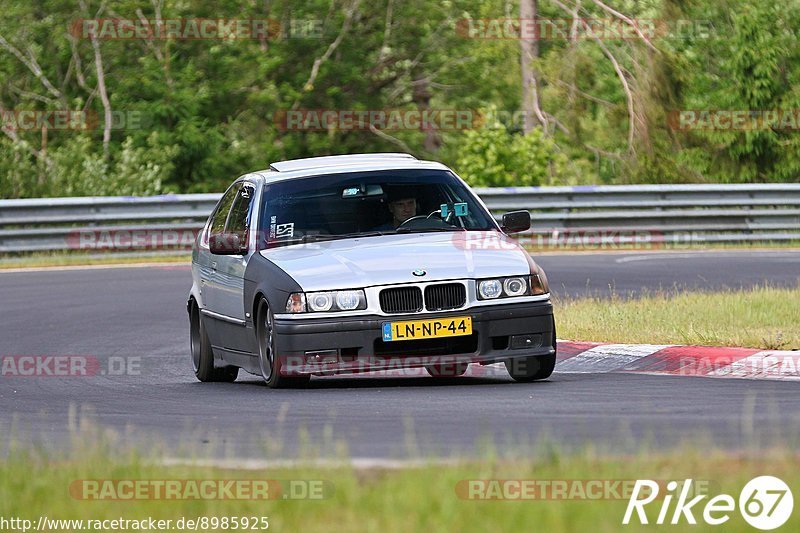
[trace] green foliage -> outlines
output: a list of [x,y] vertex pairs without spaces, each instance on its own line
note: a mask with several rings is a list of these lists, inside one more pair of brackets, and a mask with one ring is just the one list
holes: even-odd
[[554,185],[572,182],[567,172],[568,160],[564,153],[559,152],[552,138],[545,136],[540,128],[536,128],[526,135],[509,133],[507,127],[500,122],[490,127],[466,131],[460,144],[456,163],[456,167],[464,179],[474,186],[495,187]]
[[13,198],[37,196],[41,195],[39,183],[31,178],[38,175],[35,163],[25,149],[23,143],[13,143],[0,138],[0,198]]
[[[379,110],[494,109],[512,115],[521,109],[520,44],[516,39],[466,38],[459,28],[464,19],[498,19],[518,17],[519,3],[505,0],[394,0],[360,1],[349,18],[352,0],[174,2],[163,2],[160,15],[165,19],[198,18],[270,19],[281,22],[284,33],[271,39],[164,39],[100,40],[99,48],[111,110],[119,114],[139,113],[143,123],[112,128],[108,147],[103,144],[104,115],[94,47],[87,37],[72,38],[69,29],[78,18],[138,18],[137,9],[149,20],[157,17],[152,3],[142,0],[80,3],[66,0],[6,1],[0,32],[8,46],[0,47],[0,110],[84,110],[99,118],[89,130],[4,130],[0,136],[0,197],[219,191],[240,173],[265,168],[274,160],[332,154],[399,150],[445,162],[477,184],[498,185],[601,183],[769,182],[796,181],[800,170],[799,130],[769,127],[748,131],[716,130],[676,131],[668,117],[677,110],[800,110],[800,49],[797,45],[800,5],[796,0],[779,4],[753,0],[622,0],[613,6],[635,20],[664,20],[671,33],[655,35],[649,47],[639,39],[550,38],[539,41],[539,56],[532,64],[539,74],[542,110],[549,116],[547,127],[522,135],[521,121],[513,120],[496,129],[482,128],[467,131],[336,129],[321,131],[282,131],[274,117],[290,109]],[[558,2],[538,2],[539,18],[572,19]],[[610,14],[593,2],[580,3],[580,18],[610,21]],[[290,33],[299,21],[317,21],[311,34]],[[677,21],[690,22],[688,31],[676,35]]]
[[34,160],[19,143],[15,144],[3,141],[0,145],[0,169],[8,178],[0,181],[4,186],[3,195],[7,197],[36,196],[76,196],[153,195],[166,192],[163,182],[168,179],[173,169],[173,161],[178,153],[177,147],[161,144],[154,133],[147,140],[146,147],[136,147],[132,138],[128,137],[123,141],[117,153],[108,161],[99,153],[93,150],[93,142],[88,136],[82,135],[69,139],[62,145],[47,155],[48,160]]
[[135,147],[132,137],[125,138],[113,165],[107,163],[100,157],[87,155],[83,164],[82,173],[73,176],[80,191],[84,194],[95,191],[100,195],[112,195],[116,194],[145,196],[164,192],[163,182],[168,178],[173,168],[173,161],[178,152],[178,147],[157,143],[157,135],[153,134],[148,138],[147,147]]
[[[692,81],[694,90],[687,95],[688,108],[715,110],[719,109],[764,112],[797,110],[800,103],[797,83],[800,72],[800,52],[797,47],[797,31],[800,20],[800,6],[795,2],[776,4],[736,0],[713,14],[719,21],[717,30],[725,35],[711,41],[704,55],[694,54],[690,65],[698,70]],[[695,152],[694,168],[708,176],[711,181],[746,182],[795,181],[800,170],[800,155],[797,138],[798,130],[765,127],[743,131],[717,130],[695,132],[689,142],[706,148]]]

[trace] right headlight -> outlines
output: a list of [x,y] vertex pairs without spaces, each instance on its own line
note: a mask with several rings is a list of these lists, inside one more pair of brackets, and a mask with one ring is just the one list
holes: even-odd
[[499,278],[482,280],[478,281],[478,298],[482,300],[487,300],[508,297],[525,296],[531,294],[529,290],[530,285],[528,276],[513,276],[511,277]]
[[292,293],[287,300],[286,311],[290,313],[317,312],[344,311],[366,309],[366,299],[364,290],[360,289],[353,290],[326,291],[303,293]]
[[310,293],[305,296],[308,304],[309,310],[317,312],[324,312],[329,311],[332,309],[334,301],[334,295],[330,292],[318,292],[314,293]]

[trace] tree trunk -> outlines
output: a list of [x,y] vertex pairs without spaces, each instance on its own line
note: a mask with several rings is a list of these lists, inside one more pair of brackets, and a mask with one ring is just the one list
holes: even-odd
[[[546,119],[541,109],[540,103],[538,74],[532,62],[539,57],[538,36],[520,34],[520,53],[522,84],[522,101],[524,116],[524,131],[527,135],[535,126],[541,126],[546,129]],[[537,0],[520,0],[520,32],[525,25],[529,28],[537,27],[531,21],[536,18],[538,10]]]
[[[429,79],[423,71],[416,69],[413,74],[412,100],[420,112],[425,112],[430,109],[430,102],[432,95],[429,89]],[[442,140],[438,131],[434,128],[430,128],[425,131],[425,138],[423,141],[423,148],[428,152],[436,152],[442,144]]]

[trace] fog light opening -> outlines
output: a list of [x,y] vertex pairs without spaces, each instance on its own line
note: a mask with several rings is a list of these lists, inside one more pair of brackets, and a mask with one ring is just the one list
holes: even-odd
[[531,334],[529,335],[512,335],[510,342],[510,349],[534,349],[542,346],[542,334]]
[[337,349],[333,349],[327,350],[306,351],[305,354],[306,362],[309,364],[334,364],[339,362],[339,354]]

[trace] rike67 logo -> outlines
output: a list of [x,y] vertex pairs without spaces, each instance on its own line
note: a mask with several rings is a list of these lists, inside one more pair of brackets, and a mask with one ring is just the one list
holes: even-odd
[[[658,498],[661,504],[655,524],[661,525],[668,523],[673,525],[682,524],[697,524],[695,513],[701,514],[702,520],[709,525],[720,525],[727,522],[737,507],[733,496],[726,494],[720,494],[711,498],[703,505],[697,505],[709,496],[702,494],[689,499],[692,487],[692,479],[686,479],[682,485],[675,481],[668,482],[666,489],[666,494],[659,497],[659,484],[651,480],[637,480],[627,506],[622,523],[626,525],[631,523],[634,513],[640,524],[648,524],[648,517],[644,508]],[[749,481],[738,495],[738,511],[747,523],[760,530],[773,530],[786,523],[793,511],[793,495],[787,484],[777,477],[769,476],[760,476]],[[677,500],[673,509],[671,504],[677,495]]]

